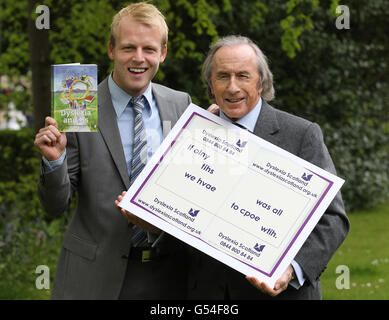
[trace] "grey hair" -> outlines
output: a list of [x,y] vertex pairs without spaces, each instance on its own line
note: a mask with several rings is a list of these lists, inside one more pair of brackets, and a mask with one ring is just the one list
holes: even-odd
[[263,99],[267,101],[271,101],[275,97],[275,92],[273,84],[273,75],[269,68],[266,56],[263,53],[257,45],[250,39],[246,37],[242,36],[235,35],[231,35],[219,39],[210,49],[204,62],[202,70],[202,74],[203,78],[207,85],[208,89],[208,95],[213,99],[211,79],[212,73],[212,64],[215,53],[221,48],[225,46],[235,46],[245,44],[249,45],[254,51],[256,55],[257,61],[257,67],[260,79],[258,85],[258,89],[263,85],[263,90],[261,95]]

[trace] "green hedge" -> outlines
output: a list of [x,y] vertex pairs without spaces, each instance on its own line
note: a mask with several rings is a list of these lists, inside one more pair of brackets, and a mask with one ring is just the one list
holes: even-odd
[[19,131],[0,131],[0,252],[0,299],[46,299],[50,297],[50,290],[38,290],[35,285],[35,281],[38,276],[35,272],[38,265],[46,265],[50,268],[51,287],[54,276],[62,238],[67,222],[67,215],[55,220],[49,220],[40,204],[37,194],[37,182],[39,177],[40,163],[39,153],[33,145],[34,133],[32,129],[24,129]]
[[38,150],[34,146],[34,131],[30,128],[17,131],[6,130],[0,132],[0,201],[1,205],[0,212],[3,216],[6,210],[7,215],[18,213],[26,218],[39,217],[44,217],[45,214],[39,202],[37,195],[37,182],[39,177],[40,159]]
[[36,173],[38,169],[39,157],[39,152],[34,146],[33,142],[34,140],[34,133],[33,129],[27,128],[26,129],[14,131],[15,130],[8,130],[0,131],[0,166],[2,169],[0,172],[0,181],[4,182],[7,181],[17,181],[22,176]]
[[389,135],[385,129],[370,125],[367,121],[355,121],[346,124],[341,127],[335,127],[330,124],[323,125],[323,129],[328,147],[335,163],[338,175],[345,179],[345,183],[341,190],[348,211],[367,209],[386,202],[389,195]]

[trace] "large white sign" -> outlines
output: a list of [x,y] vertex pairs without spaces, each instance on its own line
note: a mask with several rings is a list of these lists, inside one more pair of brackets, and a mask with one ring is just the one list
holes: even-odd
[[174,127],[128,191],[119,205],[123,208],[246,275],[253,276],[273,287],[275,282],[283,273],[307,238],[342,185],[344,181],[336,176],[210,113],[197,106],[191,104]]

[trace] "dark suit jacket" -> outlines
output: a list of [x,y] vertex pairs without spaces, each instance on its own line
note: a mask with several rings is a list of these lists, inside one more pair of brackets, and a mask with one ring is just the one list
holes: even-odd
[[[53,215],[60,215],[66,210],[75,192],[78,192],[77,207],[65,234],[57,268],[52,297],[56,299],[117,299],[120,293],[127,266],[131,234],[127,219],[122,216],[114,205],[114,201],[121,192],[128,189],[130,185],[125,158],[107,80],[106,78],[98,87],[99,110],[98,119],[99,132],[95,133],[67,133],[67,157],[62,166],[47,174],[42,174],[38,186],[38,191],[41,201],[47,212]],[[153,83],[153,93],[158,105],[165,136],[191,102],[190,95]],[[181,258],[180,242],[166,234],[160,244],[161,250],[172,255],[172,271],[183,269],[174,259]],[[168,268],[159,268],[153,271],[153,275],[158,276],[156,284],[167,290],[174,290],[175,283],[172,283],[166,273]],[[176,290],[186,290],[186,286],[182,286]]]
[[[320,277],[330,259],[347,235],[349,228],[349,222],[345,212],[341,196],[339,192],[298,253],[295,258],[303,270],[306,280],[303,286],[297,290],[290,286],[282,293],[276,299],[321,299]],[[320,127],[314,123],[274,108],[263,101],[262,108],[255,127],[254,134],[318,166],[332,173],[336,173],[332,160],[324,143]],[[205,255],[196,250],[192,250],[192,261],[190,265],[191,269],[189,275],[189,297],[197,299],[223,299],[227,291],[230,299],[266,299],[270,298],[251,286],[242,274]]]

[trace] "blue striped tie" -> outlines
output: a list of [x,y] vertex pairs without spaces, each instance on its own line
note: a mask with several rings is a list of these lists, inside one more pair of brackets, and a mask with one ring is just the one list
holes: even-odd
[[[143,121],[142,117],[142,113],[144,109],[145,105],[145,99],[143,95],[136,98],[132,98],[130,101],[130,106],[133,107],[134,112],[135,116],[134,123],[134,133],[133,148],[131,166],[131,172],[130,183],[133,184],[133,183],[146,164],[147,160],[148,147],[147,146],[147,138]],[[132,229],[132,235],[131,242],[133,246],[138,247],[142,246],[147,244],[147,232],[135,225],[134,225]]]
[[145,105],[144,96],[139,97],[130,99],[130,104],[133,108],[135,114],[134,125],[134,134],[133,147],[131,167],[131,176],[130,183],[132,184],[135,180],[144,167],[147,161],[147,139],[143,121],[142,117],[142,113],[144,109]]

